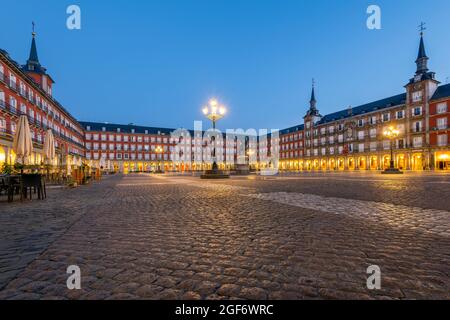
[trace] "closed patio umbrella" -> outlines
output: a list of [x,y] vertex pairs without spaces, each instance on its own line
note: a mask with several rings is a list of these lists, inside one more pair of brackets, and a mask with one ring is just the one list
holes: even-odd
[[53,133],[51,129],[48,129],[45,136],[44,141],[44,154],[48,164],[51,164],[55,157],[55,145]]
[[32,155],[33,149],[33,145],[28,119],[26,115],[20,116],[16,132],[14,136],[13,145],[13,149],[16,154],[19,163],[25,165],[26,160]]

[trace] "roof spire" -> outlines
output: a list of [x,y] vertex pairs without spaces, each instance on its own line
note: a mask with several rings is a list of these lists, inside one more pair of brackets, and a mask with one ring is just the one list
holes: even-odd
[[310,102],[313,103],[311,102],[316,102],[315,95],[315,80],[313,77],[312,82],[312,89],[311,98]]
[[39,61],[37,51],[36,43],[35,39],[36,35],[35,28],[35,24],[33,20],[32,25],[32,40],[29,58],[27,62],[27,64],[32,64],[39,65]]
[[316,102],[315,91],[315,79],[312,79],[312,90],[311,94],[310,107],[307,113],[308,116],[320,116],[320,115],[316,107],[317,101]]
[[416,75],[424,74],[428,72],[429,70],[427,66],[427,63],[429,59],[426,54],[426,53],[423,36],[424,36],[424,31],[426,30],[424,21],[419,25],[420,35],[420,42],[418,54],[418,57],[416,61],[417,67]]

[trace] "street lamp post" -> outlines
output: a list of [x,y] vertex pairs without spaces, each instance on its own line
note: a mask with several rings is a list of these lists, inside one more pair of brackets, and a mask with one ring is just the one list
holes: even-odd
[[404,173],[397,168],[395,168],[395,165],[394,154],[393,149],[395,140],[399,135],[399,130],[398,130],[391,126],[392,127],[390,127],[384,131],[383,135],[390,140],[390,154],[391,152],[390,159],[390,167],[382,172],[384,174],[400,174]]
[[[203,113],[208,119],[212,121],[214,131],[216,128],[216,122],[223,118],[225,116],[226,112],[226,108],[223,106],[219,106],[219,102],[215,99],[211,99],[208,105],[203,108]],[[213,162],[212,169],[213,173],[217,173],[218,171],[218,167],[216,159],[216,140],[214,137],[213,156]]]
[[161,161],[160,156],[162,155],[163,151],[163,150],[162,146],[157,146],[155,149],[156,154],[157,152],[158,158],[158,166],[157,173],[161,173],[162,172],[161,167]]

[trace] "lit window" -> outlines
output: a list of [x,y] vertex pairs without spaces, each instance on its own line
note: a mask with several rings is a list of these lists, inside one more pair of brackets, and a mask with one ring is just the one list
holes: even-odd
[[443,103],[441,103],[437,105],[437,113],[439,114],[446,113],[447,111],[447,103],[445,102]]
[[438,135],[437,138],[437,145],[440,146],[447,146],[448,142],[448,138],[447,134],[443,134],[445,135]]

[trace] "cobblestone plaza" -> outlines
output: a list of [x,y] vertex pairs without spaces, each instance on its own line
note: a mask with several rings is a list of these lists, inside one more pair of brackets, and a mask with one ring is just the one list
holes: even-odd
[[[47,202],[0,203],[0,299],[334,299],[449,299],[450,285],[450,178],[449,174],[408,173],[402,176],[389,177],[367,172],[341,173],[237,177],[224,181],[202,181],[198,177],[142,174],[107,176],[100,182],[74,189],[49,189]],[[71,265],[78,265],[81,271],[81,290],[68,290],[66,269]],[[377,265],[381,270],[381,290],[367,289],[367,267]]]

